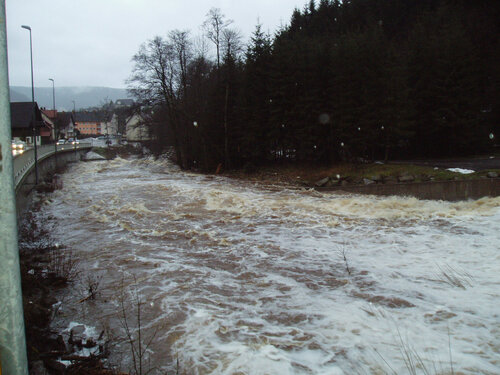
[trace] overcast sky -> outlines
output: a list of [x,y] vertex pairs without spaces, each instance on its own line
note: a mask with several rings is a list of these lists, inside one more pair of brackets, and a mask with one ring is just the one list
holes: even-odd
[[35,87],[51,87],[52,83],[47,79],[54,78],[56,86],[99,86],[123,88],[132,68],[131,58],[142,43],[157,35],[167,36],[168,31],[175,29],[190,29],[192,36],[202,35],[201,25],[211,7],[220,8],[227,18],[234,20],[234,26],[240,29],[247,41],[259,19],[265,31],[275,32],[281,24],[287,24],[295,7],[303,8],[307,0],[104,0],[6,0],[9,67],[9,83],[14,86],[31,86],[30,69],[29,30],[21,29],[21,25],[28,25],[32,28]]

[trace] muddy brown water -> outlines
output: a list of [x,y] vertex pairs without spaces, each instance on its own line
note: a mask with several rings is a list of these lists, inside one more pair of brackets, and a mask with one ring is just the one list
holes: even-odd
[[[136,329],[136,296],[141,300],[141,338],[145,342],[155,334],[147,353],[150,365],[162,370],[173,371],[178,358],[181,373],[194,374],[307,374],[408,373],[403,353],[418,356],[432,372],[448,373],[453,362],[454,372],[495,374],[500,367],[500,298],[500,198],[461,202],[422,201],[412,198],[341,195],[271,186],[182,172],[166,161],[116,159],[112,161],[76,164],[64,176],[64,189],[51,194],[40,214],[57,241],[73,251],[83,274],[70,291],[57,297],[63,302],[54,324],[61,329],[79,322],[100,332],[105,326],[115,343],[110,361],[126,371],[131,367],[131,357],[120,320],[122,294],[130,326]],[[86,293],[88,275],[100,280],[97,299],[78,303]]]

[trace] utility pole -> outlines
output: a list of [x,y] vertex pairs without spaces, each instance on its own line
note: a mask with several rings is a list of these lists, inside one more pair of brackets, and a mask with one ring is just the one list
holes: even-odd
[[11,126],[7,52],[5,0],[0,2],[0,223],[0,350],[0,373],[7,375],[28,375],[25,333],[23,314],[21,280],[17,236],[17,223],[16,202],[14,186],[13,165],[11,146]]

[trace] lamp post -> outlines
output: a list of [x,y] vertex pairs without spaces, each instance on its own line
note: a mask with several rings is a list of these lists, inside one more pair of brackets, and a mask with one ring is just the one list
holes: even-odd
[[37,139],[36,141],[37,136],[35,118],[35,112],[34,89],[33,66],[32,40],[32,34],[31,27],[26,25],[22,25],[21,27],[29,31],[30,35],[30,48],[31,70],[31,74],[32,96],[32,126],[34,151],[35,167],[35,184],[38,185],[38,171],[37,150]]
[[50,78],[48,80],[52,82],[53,90],[53,115],[54,135],[54,146],[55,166],[55,170],[57,170],[57,144],[58,136],[56,126],[56,119],[55,100],[55,83],[54,79]]

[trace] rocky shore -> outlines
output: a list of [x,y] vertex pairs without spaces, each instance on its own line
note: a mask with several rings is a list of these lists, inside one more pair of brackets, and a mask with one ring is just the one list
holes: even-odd
[[402,184],[435,181],[453,181],[473,179],[485,179],[498,178],[500,170],[486,169],[477,171],[460,168],[435,167],[418,165],[404,164],[363,163],[356,164],[340,163],[333,166],[310,165],[306,164],[300,165],[278,165],[267,167],[249,168],[223,173],[228,177],[270,184],[279,184],[291,186],[310,188],[325,188],[353,186]]

